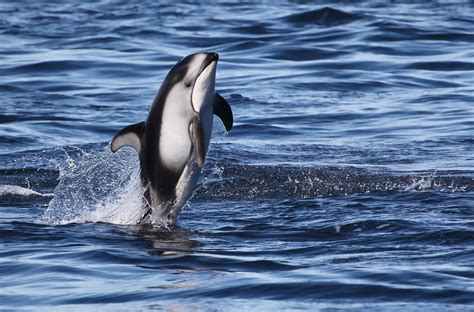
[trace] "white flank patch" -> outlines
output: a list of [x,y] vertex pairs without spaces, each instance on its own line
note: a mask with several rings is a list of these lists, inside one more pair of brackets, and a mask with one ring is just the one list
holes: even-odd
[[161,128],[161,134],[159,140],[159,153],[161,161],[169,168],[183,168],[188,159],[191,146],[191,142],[189,130],[189,124],[193,114],[189,101],[181,87],[179,85],[175,85],[170,91],[165,103],[163,112]]

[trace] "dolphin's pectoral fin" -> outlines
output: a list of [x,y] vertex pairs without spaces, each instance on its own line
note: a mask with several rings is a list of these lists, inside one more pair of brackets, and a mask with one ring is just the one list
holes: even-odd
[[190,128],[190,133],[192,140],[193,147],[192,152],[196,152],[196,161],[199,167],[202,168],[204,163],[206,150],[205,145],[205,138],[204,129],[201,121],[199,117],[194,117],[191,123]]
[[221,96],[217,93],[216,92],[215,99],[213,106],[213,110],[214,114],[218,116],[222,121],[227,131],[228,131],[232,128],[233,124],[233,114],[230,106],[226,100]]
[[112,152],[116,152],[119,149],[124,146],[128,146],[133,147],[139,154],[141,149],[141,138],[145,131],[145,122],[135,123],[124,128],[118,133],[116,134],[111,143],[110,147]]

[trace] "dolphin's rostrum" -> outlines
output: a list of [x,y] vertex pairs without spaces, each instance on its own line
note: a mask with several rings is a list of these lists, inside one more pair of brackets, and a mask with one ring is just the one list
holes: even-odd
[[185,57],[176,64],[167,75],[154,99],[146,121],[127,126],[118,133],[113,139],[110,147],[113,153],[124,146],[131,146],[138,152],[140,161],[141,178],[143,186],[147,189],[145,194],[146,208],[141,223],[165,224],[174,220],[180,209],[190,197],[197,183],[209,145],[212,130],[213,114],[217,115],[222,120],[227,131],[231,130],[233,123],[233,115],[230,106],[220,95],[215,92],[215,77],[218,58],[218,53],[197,53]]

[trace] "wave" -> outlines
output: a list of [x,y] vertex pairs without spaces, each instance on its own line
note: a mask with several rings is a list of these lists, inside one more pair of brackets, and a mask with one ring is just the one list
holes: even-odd
[[87,61],[69,60],[51,60],[47,61],[41,61],[34,63],[20,65],[9,68],[12,72],[46,72],[69,71],[86,68],[90,68],[94,66],[94,62]]
[[285,21],[294,24],[314,24],[326,26],[332,26],[345,24],[350,23],[360,18],[359,14],[351,13],[329,7],[324,7],[317,9],[294,14],[291,14],[281,19]]

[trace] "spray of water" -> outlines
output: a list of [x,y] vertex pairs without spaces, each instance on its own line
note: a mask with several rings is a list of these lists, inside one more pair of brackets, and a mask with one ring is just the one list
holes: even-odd
[[54,191],[54,196],[43,216],[43,220],[49,223],[58,224],[93,222],[105,222],[119,224],[138,224],[147,209],[143,200],[144,189],[141,184],[139,170],[139,163],[137,153],[128,147],[113,155],[107,147],[101,151],[89,153],[83,152],[81,156],[72,158],[66,153],[66,160],[60,167],[59,183]]
[[53,196],[53,194],[45,193],[41,193],[30,188],[30,186],[26,187],[22,187],[17,185],[0,185],[0,197],[3,196],[37,196],[48,197]]

